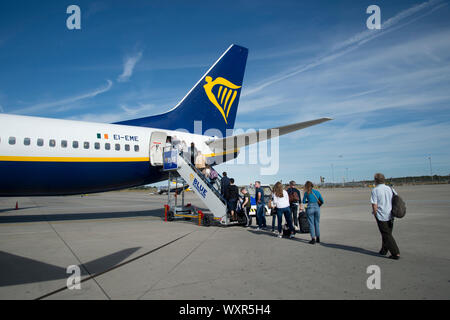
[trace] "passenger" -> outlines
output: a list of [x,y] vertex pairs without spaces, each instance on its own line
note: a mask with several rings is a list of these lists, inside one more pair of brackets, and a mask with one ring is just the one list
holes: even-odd
[[237,220],[236,214],[236,210],[237,202],[239,198],[239,192],[238,187],[234,184],[234,180],[232,177],[230,180],[230,184],[227,189],[226,195],[226,199],[228,204],[228,210],[229,210],[231,214],[231,218],[232,222]]
[[195,167],[201,171],[203,171],[205,169],[206,165],[206,161],[205,156],[200,152],[202,151],[197,151],[197,155],[195,159]]
[[221,195],[225,197],[225,195],[227,191],[227,189],[230,184],[230,179],[227,177],[227,173],[225,172],[223,172],[223,176],[221,180],[220,191],[221,191]]
[[382,255],[386,255],[389,251],[391,254],[390,259],[398,260],[400,257],[400,252],[395,240],[392,235],[394,219],[391,213],[392,209],[392,198],[395,191],[389,187],[385,185],[385,179],[384,175],[380,173],[376,173],[374,176],[376,187],[372,190],[371,195],[372,213],[374,216],[382,237],[382,247],[379,253]]
[[260,181],[256,181],[255,184],[255,198],[257,209],[257,214],[258,230],[265,228],[267,228],[265,216],[265,206],[264,191],[262,187],[261,189],[261,185]]
[[247,222],[246,227],[248,227],[250,222],[249,215],[251,207],[251,199],[250,195],[244,186],[242,189],[241,187],[241,193],[243,194],[244,200],[242,204],[243,209],[246,216]]
[[274,187],[273,198],[273,202],[272,206],[277,208],[278,232],[278,237],[282,239],[282,218],[284,214],[285,219],[290,231],[290,237],[293,238],[295,233],[295,230],[292,224],[290,207],[289,200],[289,196],[286,190],[285,191],[281,182],[277,182]]
[[205,167],[202,172],[207,179],[208,182],[212,181],[210,180],[211,168],[209,164],[206,164]]
[[290,181],[289,186],[287,189],[287,192],[289,196],[290,208],[294,226],[297,231],[299,230],[298,212],[299,204],[301,201],[301,195],[299,190],[295,187],[296,185],[295,181]]
[[197,150],[194,143],[192,142],[191,141],[191,145],[188,149],[188,153],[190,157],[191,164],[194,165],[195,165],[195,160],[197,156]]
[[216,185],[217,182],[218,174],[216,170],[210,166],[210,172],[209,176],[210,182],[214,185]]
[[[320,207],[324,202],[324,201],[319,191],[313,189],[313,184],[308,180],[305,184],[304,191],[303,204],[308,203],[306,211],[307,216],[310,228],[311,239],[310,244],[320,243],[320,230],[319,226],[320,218]],[[303,210],[302,205],[300,210]]]
[[271,209],[272,227],[272,232],[275,233],[275,228],[277,217],[277,208],[273,206],[273,198],[274,194],[272,192],[271,199],[268,205]]
[[166,142],[165,147],[172,147],[172,140],[171,136],[167,136],[166,138]]

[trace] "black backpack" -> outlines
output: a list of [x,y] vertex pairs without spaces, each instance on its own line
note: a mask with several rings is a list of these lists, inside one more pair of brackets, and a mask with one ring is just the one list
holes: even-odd
[[391,213],[393,217],[398,218],[402,218],[405,216],[406,212],[406,205],[402,198],[397,194],[396,195],[391,187],[392,193],[393,191],[392,204],[392,209]]

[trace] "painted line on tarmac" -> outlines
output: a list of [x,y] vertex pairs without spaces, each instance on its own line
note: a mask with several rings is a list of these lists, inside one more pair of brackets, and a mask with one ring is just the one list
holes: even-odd
[[[117,265],[107,269],[103,271],[87,277],[81,280],[80,283],[93,279],[99,276],[114,270],[146,256],[159,250],[185,237],[196,231],[192,231],[188,233],[175,239],[164,244],[156,248],[142,254],[136,257],[121,263]],[[53,291],[37,298],[34,300],[41,300],[50,296],[68,289],[67,286],[66,286],[59,289]]]

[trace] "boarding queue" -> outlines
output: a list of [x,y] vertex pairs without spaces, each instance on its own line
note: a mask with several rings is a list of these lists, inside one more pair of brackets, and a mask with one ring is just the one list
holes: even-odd
[[[260,181],[255,181],[255,190],[254,197],[256,205],[256,218],[257,230],[264,230],[268,229],[266,218],[266,206],[270,209],[272,220],[272,230],[280,239],[284,236],[294,238],[296,232],[306,233],[310,233],[311,237],[310,244],[320,243],[320,206],[325,202],[319,190],[314,189],[313,182],[307,181],[303,189],[303,198],[300,190],[297,189],[295,181],[290,181],[289,185],[285,186],[280,182],[276,182],[269,198],[270,200],[266,204],[266,195]],[[251,195],[246,187],[242,187],[240,190],[241,195],[238,194],[238,188],[234,183],[234,179],[228,177],[226,172],[223,172],[221,191],[227,202],[228,211],[230,215],[231,221],[238,221],[238,214],[245,215],[246,226],[250,226],[250,221]],[[283,225],[283,217],[285,222]]]
[[[279,238],[294,238],[297,232],[310,234],[311,239],[308,243],[312,244],[321,243],[320,223],[321,207],[325,201],[320,191],[316,189],[311,181],[305,181],[302,192],[298,189],[295,181],[290,181],[286,187],[280,182],[276,182],[268,198],[260,181],[255,181],[254,197],[256,204],[256,216],[257,230],[268,230],[265,211],[269,208],[272,219],[271,231]],[[386,185],[384,174],[378,173],[374,175],[375,186],[371,192],[370,202],[372,206],[372,212],[381,235],[382,245],[379,254],[384,255],[390,254],[389,258],[397,261],[400,257],[400,251],[392,234],[393,230],[394,218],[400,218],[405,215],[406,209],[404,202],[393,188]],[[251,195],[247,187],[238,188],[233,178],[229,178],[226,172],[223,172],[220,184],[220,190],[227,203],[228,211],[232,221],[245,221],[246,227],[250,226]],[[211,170],[205,170],[212,182],[217,174],[211,175]],[[266,203],[267,198],[271,199]]]
[[[320,243],[320,206],[325,202],[320,192],[314,188],[313,182],[307,181],[303,189],[303,200],[299,189],[297,190],[295,181],[290,181],[289,185],[284,187],[281,182],[277,182],[274,186],[270,206],[272,210],[272,230],[280,239],[284,236],[294,237],[296,232],[306,233],[310,233],[311,237],[310,244]],[[277,222],[277,230],[274,229]],[[285,224],[282,223],[284,216]]]

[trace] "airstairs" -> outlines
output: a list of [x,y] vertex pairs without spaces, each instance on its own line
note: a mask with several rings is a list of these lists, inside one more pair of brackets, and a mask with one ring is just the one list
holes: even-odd
[[[222,225],[227,225],[240,224],[236,221],[230,221],[230,217],[227,213],[227,202],[221,194],[219,189],[221,176],[219,176],[214,183],[204,176],[202,172],[198,169],[175,148],[165,147],[164,149],[163,170],[169,171],[169,175],[173,176],[175,172],[184,180],[200,199],[209,210],[212,213],[206,218],[210,221],[218,222]],[[170,195],[169,197],[169,205],[170,203]]]

